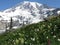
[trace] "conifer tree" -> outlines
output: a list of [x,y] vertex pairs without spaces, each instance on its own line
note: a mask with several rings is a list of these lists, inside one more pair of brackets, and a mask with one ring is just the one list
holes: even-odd
[[12,29],[12,26],[13,20],[11,16],[10,23],[10,29]]
[[7,23],[5,29],[6,27],[6,32],[7,30]]

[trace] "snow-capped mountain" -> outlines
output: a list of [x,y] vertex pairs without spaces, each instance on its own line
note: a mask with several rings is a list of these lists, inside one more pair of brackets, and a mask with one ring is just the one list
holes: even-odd
[[54,12],[55,8],[48,7],[48,6],[40,3],[34,2],[33,2],[26,1],[22,2],[18,4],[17,5],[12,7],[12,8],[7,9],[1,12],[0,10],[0,21],[5,21],[3,22],[7,21],[5,22],[10,22],[10,18],[12,17],[14,22],[13,21],[13,25],[16,25],[14,26],[19,25],[20,25],[24,23],[24,24],[28,24],[35,23],[45,20],[43,19],[53,14],[53,10]]

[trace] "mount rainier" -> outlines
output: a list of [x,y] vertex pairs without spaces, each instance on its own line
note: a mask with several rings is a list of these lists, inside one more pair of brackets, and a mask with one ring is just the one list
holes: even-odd
[[[0,23],[3,22],[4,24],[9,24],[11,16],[13,20],[13,26],[19,26],[22,25],[24,23],[24,24],[32,24],[32,23],[37,23],[44,20],[44,18],[47,18],[48,16],[50,16],[50,15],[56,15],[60,13],[60,11],[59,11],[60,9],[59,8],[52,8],[44,4],[38,3],[38,2],[29,2],[29,1],[25,1],[18,4],[16,6],[14,6],[12,8],[7,9],[3,11],[0,11]],[[1,24],[0,25],[1,25]]]

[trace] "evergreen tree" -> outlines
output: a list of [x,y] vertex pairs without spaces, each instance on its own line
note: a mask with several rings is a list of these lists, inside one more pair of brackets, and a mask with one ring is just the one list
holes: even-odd
[[7,23],[5,29],[6,27],[6,32],[7,30]]
[[10,25],[10,29],[12,29],[12,26],[13,20],[11,16]]

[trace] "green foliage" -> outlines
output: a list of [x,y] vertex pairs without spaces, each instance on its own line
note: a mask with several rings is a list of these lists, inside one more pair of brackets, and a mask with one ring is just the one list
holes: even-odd
[[54,17],[48,20],[47,22],[45,21],[35,24],[33,24],[26,26],[23,27],[15,30],[16,31],[7,32],[1,35],[0,36],[0,45],[48,45],[48,40],[50,40],[50,45],[60,45],[60,16],[56,16],[58,17]]

